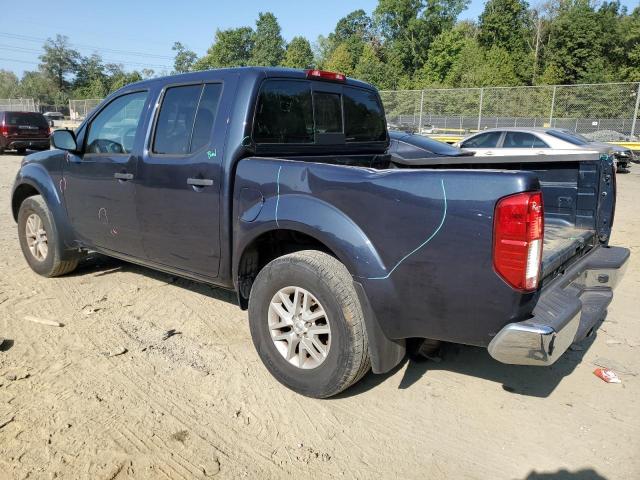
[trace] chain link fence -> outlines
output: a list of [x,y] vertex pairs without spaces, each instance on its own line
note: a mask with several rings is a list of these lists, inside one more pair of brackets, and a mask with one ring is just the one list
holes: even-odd
[[80,121],[84,119],[93,109],[101,103],[103,99],[83,99],[81,100],[69,100],[69,115],[71,120]]
[[465,134],[489,128],[502,127],[549,127],[562,128],[588,135],[595,139],[603,141],[628,140],[638,140],[640,136],[640,83],[624,83],[542,86],[468,88],[458,89],[435,89],[404,91],[380,91],[390,126],[414,130],[424,133]]
[[0,99],[0,111],[38,111],[37,106],[33,98],[28,99],[24,98],[19,99]]

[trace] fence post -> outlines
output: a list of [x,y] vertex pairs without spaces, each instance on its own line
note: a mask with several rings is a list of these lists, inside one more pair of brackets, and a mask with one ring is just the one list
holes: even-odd
[[549,127],[553,127],[552,123],[553,119],[554,109],[555,107],[556,91],[557,86],[555,85],[554,84],[553,89],[550,114],[549,121]]
[[639,111],[640,101],[640,83],[639,81],[636,95],[636,99],[634,113],[632,121],[631,132],[631,136],[635,135],[635,128],[638,115]]
[[420,110],[419,115],[418,132],[416,133],[420,134],[422,129],[422,122],[423,110],[424,94],[424,90],[421,91]]
[[482,112],[483,100],[484,88],[480,88],[480,97],[479,108],[478,121],[477,130],[480,131],[481,127]]

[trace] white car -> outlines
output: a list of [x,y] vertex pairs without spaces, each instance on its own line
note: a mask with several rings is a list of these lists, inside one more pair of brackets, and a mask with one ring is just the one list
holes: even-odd
[[620,167],[628,168],[628,160],[624,161],[620,155],[625,155],[624,148],[604,143],[590,141],[580,136],[561,129],[551,128],[526,128],[506,127],[485,130],[472,135],[455,144],[464,150],[473,151],[476,156],[495,156],[576,154],[586,150],[612,154]]

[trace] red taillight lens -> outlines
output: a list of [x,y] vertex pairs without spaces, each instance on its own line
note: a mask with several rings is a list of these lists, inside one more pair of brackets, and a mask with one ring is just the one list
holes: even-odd
[[6,124],[5,126],[4,119],[1,125],[0,123],[0,135],[4,136],[8,136],[9,132],[8,133],[9,128]]
[[494,222],[494,238],[493,261],[496,272],[511,286],[516,289],[526,291],[537,289],[539,279],[543,242],[544,218],[542,196],[540,192],[525,192],[500,199],[496,207]]
[[320,70],[314,69],[309,69],[311,70],[306,70],[306,74],[307,78],[316,79],[320,79],[334,81],[343,82],[347,79],[345,75],[341,73]]

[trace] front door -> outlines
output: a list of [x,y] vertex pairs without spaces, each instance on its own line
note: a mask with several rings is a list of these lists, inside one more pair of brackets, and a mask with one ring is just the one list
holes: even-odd
[[138,168],[139,176],[137,183],[138,216],[148,259],[162,265],[190,273],[212,278],[218,275],[220,256],[220,209],[221,165],[223,155],[229,105],[221,100],[223,84],[219,83],[195,84],[170,86],[163,91],[148,147],[145,151]]
[[67,154],[67,161],[64,167],[64,182],[66,208],[78,238],[84,246],[99,248],[136,257],[144,257],[135,208],[135,179],[137,160],[142,134],[142,120],[149,92],[139,91],[117,97],[102,109],[79,134],[80,154]]

